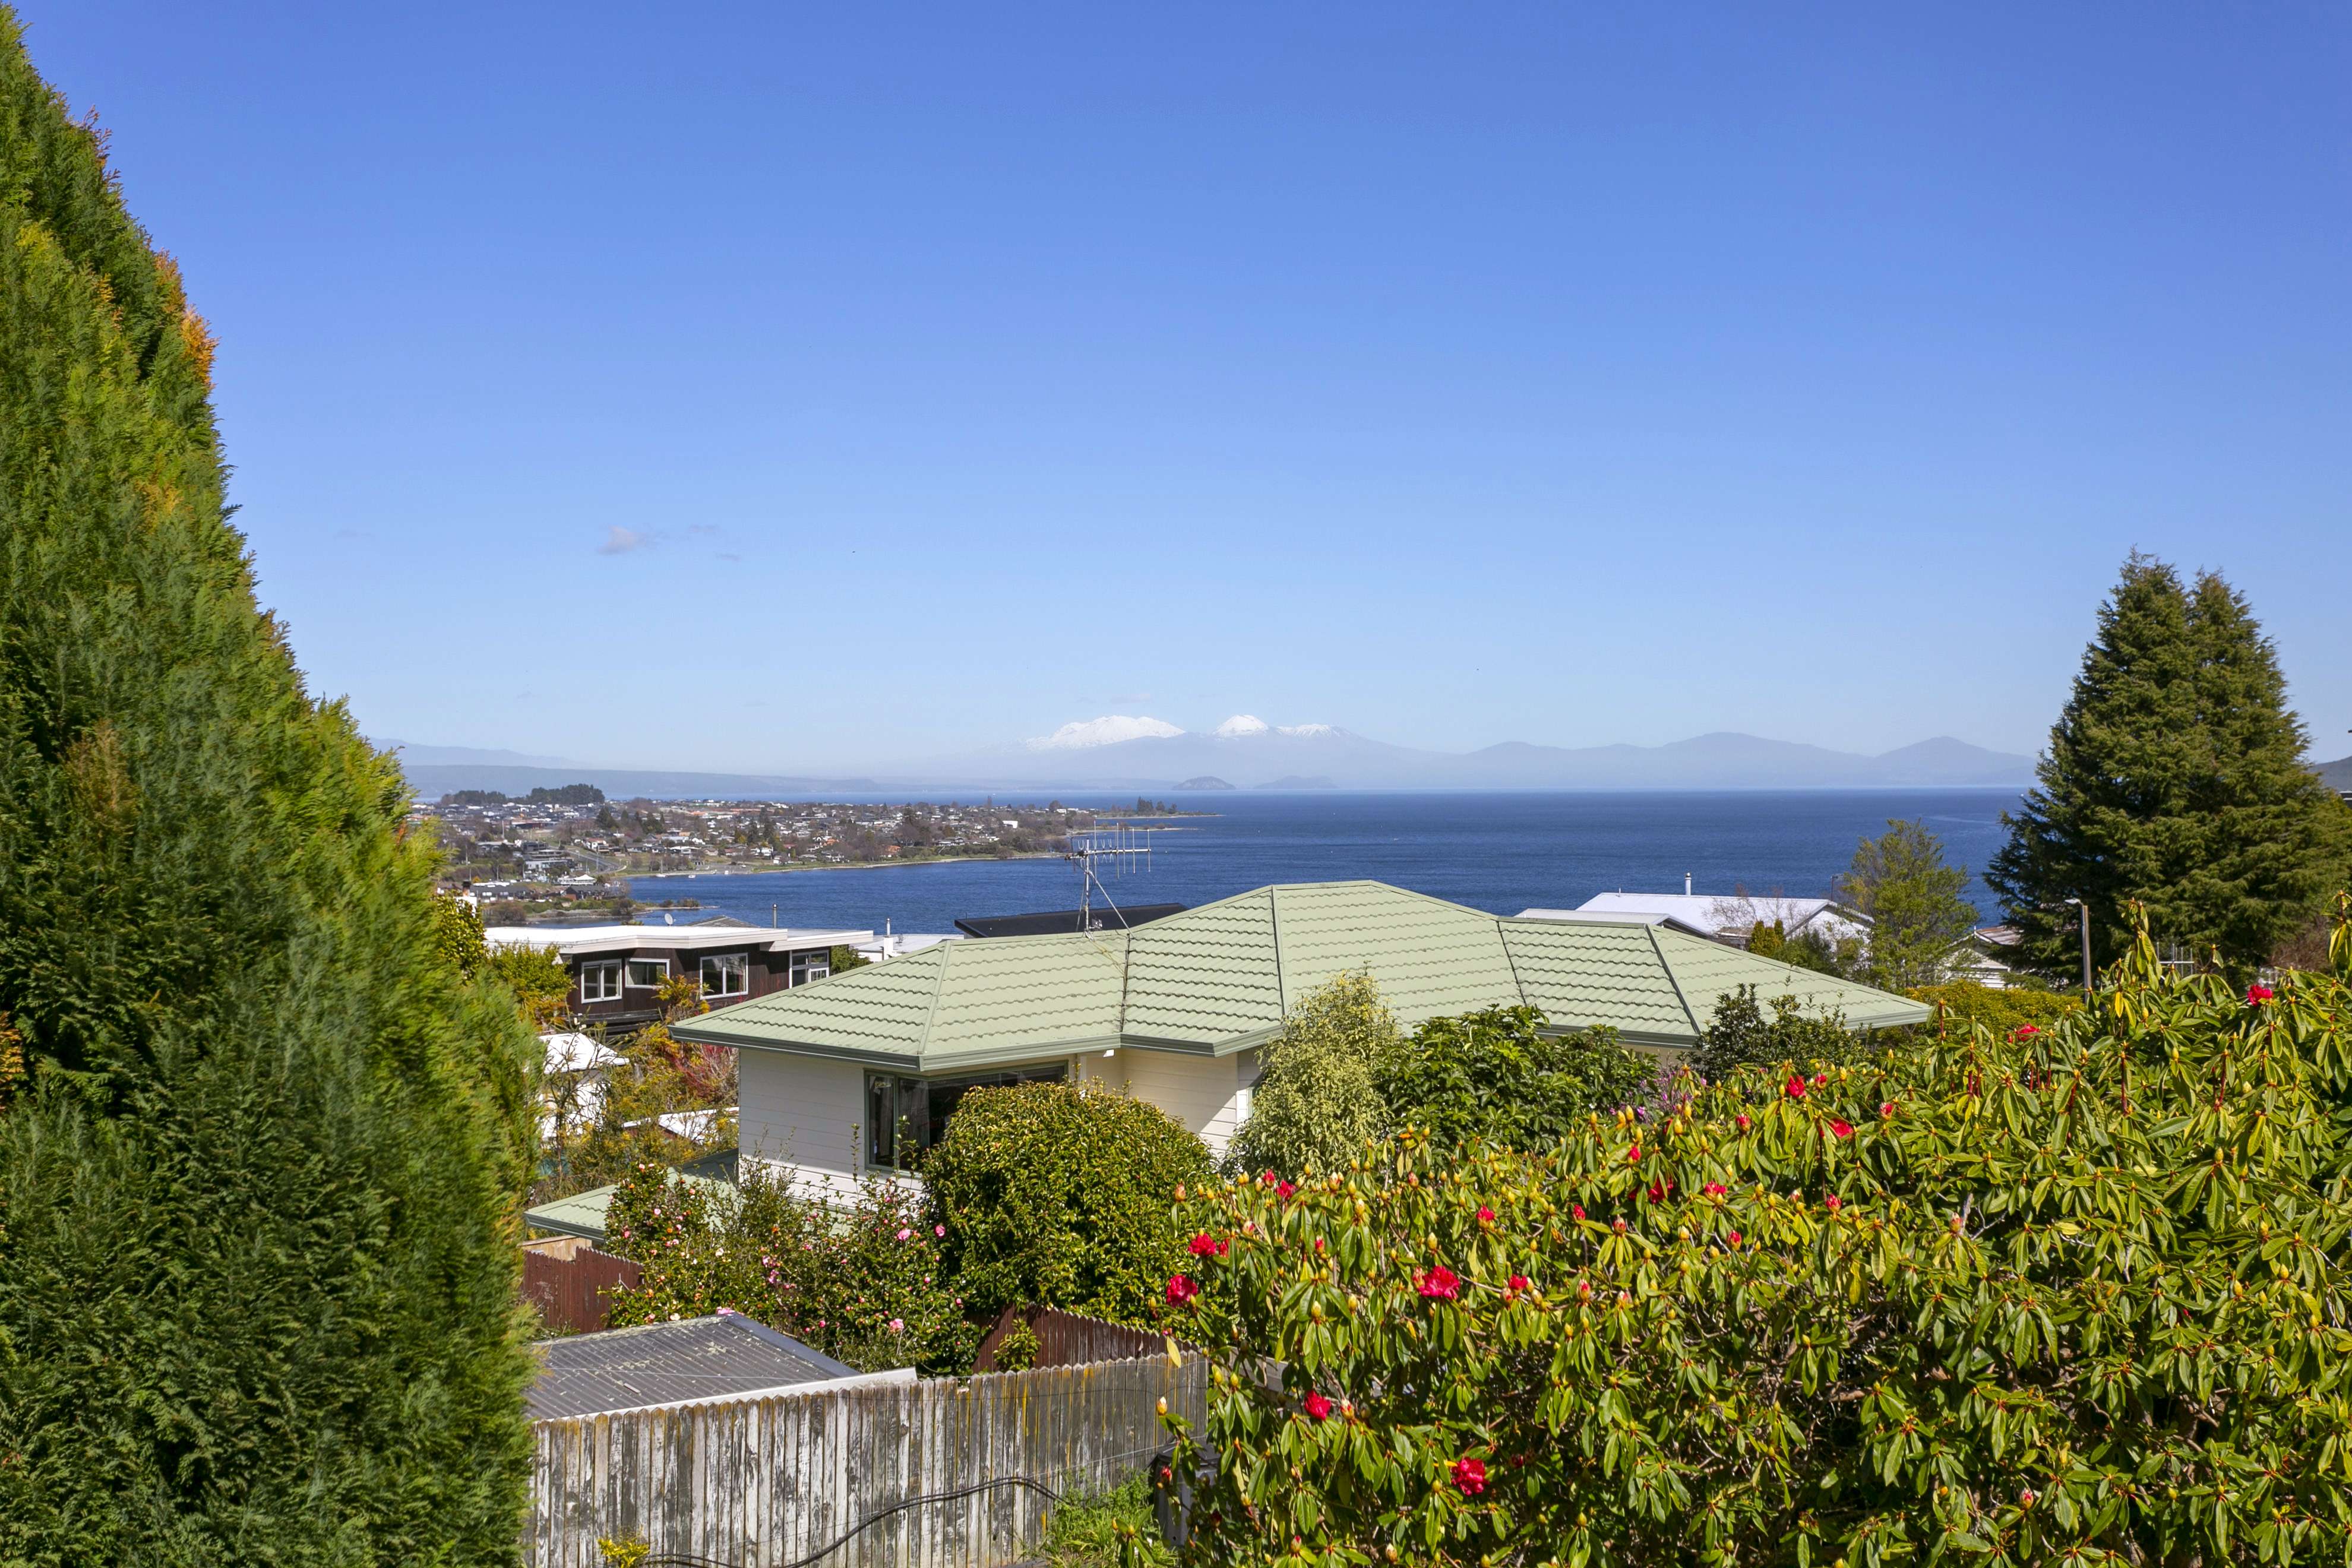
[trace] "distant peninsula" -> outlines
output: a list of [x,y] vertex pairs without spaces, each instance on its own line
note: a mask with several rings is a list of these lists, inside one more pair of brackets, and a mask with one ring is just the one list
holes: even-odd
[[1307,776],[1290,774],[1255,786],[1260,789],[1272,790],[1331,790],[1339,787],[1331,778],[1320,775]]

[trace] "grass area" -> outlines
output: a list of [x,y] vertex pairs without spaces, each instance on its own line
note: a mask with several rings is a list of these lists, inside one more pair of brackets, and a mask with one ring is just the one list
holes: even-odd
[[1119,1568],[1121,1537],[1131,1531],[1142,1546],[1142,1563],[1156,1565],[1173,1563],[1173,1554],[1159,1536],[1147,1477],[1139,1474],[1108,1493],[1094,1498],[1071,1498],[1054,1508],[1037,1556],[1051,1568]]

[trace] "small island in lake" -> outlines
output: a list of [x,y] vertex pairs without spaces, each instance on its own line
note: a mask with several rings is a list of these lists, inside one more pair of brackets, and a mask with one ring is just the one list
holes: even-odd
[[1233,790],[1237,786],[1215,775],[1200,775],[1181,782],[1174,786],[1179,791]]

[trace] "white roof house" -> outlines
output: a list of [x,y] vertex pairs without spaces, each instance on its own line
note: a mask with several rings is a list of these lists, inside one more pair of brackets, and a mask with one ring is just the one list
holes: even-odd
[[1533,909],[1523,911],[1520,919],[1620,921],[1648,924],[1667,923],[1725,942],[1742,942],[1753,926],[1779,921],[1787,936],[1812,934],[1832,942],[1867,940],[1871,925],[1869,916],[1831,899],[1773,896],[1640,893],[1622,891],[1598,893],[1574,910]]
[[879,937],[849,944],[859,953],[872,963],[880,963],[921,952],[940,943],[965,940],[964,933],[895,933],[887,931]]

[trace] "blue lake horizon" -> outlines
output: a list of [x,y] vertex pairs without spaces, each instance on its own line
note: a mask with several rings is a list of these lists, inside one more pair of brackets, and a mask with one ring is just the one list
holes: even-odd
[[[1827,895],[1861,838],[1882,832],[1889,819],[1919,819],[1944,842],[1946,859],[1971,872],[1967,895],[1988,921],[1999,911],[1979,874],[2004,837],[2000,816],[2021,798],[2012,788],[1864,790],[1280,792],[1241,791],[1179,795],[1172,804],[1217,816],[1165,819],[1150,863],[1104,879],[1113,902],[1202,904],[1274,882],[1372,879],[1507,916],[1529,907],[1574,907],[1601,890],[1681,892],[1686,872],[1698,893]],[[1076,869],[1055,858],[919,863],[860,868],[634,877],[639,900],[698,899],[702,912],[793,926],[950,932],[956,919],[1074,907],[1079,891]],[[1073,792],[1050,797],[1098,810],[1133,807],[1133,794]],[[908,801],[913,792],[828,797],[866,803]],[[1047,793],[1003,793],[997,804],[1044,803]]]

